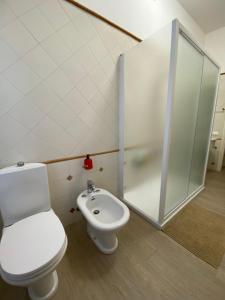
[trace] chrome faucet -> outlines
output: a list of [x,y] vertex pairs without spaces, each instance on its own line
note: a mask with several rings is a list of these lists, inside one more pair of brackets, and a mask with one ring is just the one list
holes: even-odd
[[95,191],[95,186],[93,181],[91,180],[87,180],[87,193],[90,194]]

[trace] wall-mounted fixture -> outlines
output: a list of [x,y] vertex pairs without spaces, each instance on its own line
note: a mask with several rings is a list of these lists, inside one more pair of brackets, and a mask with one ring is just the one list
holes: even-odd
[[84,169],[88,170],[93,169],[93,163],[92,159],[91,159],[89,154],[87,154],[86,158],[84,160],[84,166],[83,164]]

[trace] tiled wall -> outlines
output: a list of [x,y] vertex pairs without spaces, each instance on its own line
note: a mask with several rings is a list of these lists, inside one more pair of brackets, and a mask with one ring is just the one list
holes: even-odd
[[[127,50],[137,43],[129,37],[63,0],[0,0],[0,167],[11,165],[19,160],[28,161],[42,161],[59,157],[114,149],[118,147],[117,77],[117,62],[119,54]],[[88,176],[92,177],[99,184],[116,192],[116,181],[117,155],[113,154],[95,158],[96,166],[93,172],[89,173],[82,170],[82,160],[60,163],[49,166],[49,176],[53,205],[58,212],[65,224],[72,222],[75,217],[68,212],[76,195],[84,188],[84,184]],[[70,174],[74,177],[70,182],[65,178]],[[97,171],[100,166],[104,168],[103,172]]]

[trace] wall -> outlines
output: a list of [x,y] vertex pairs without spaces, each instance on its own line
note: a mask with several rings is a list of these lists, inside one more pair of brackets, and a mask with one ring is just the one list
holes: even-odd
[[[119,54],[126,51],[138,43],[133,39],[75,7],[63,0],[0,0],[0,167],[11,165],[20,160],[27,161],[42,161],[63,156],[77,155],[85,153],[111,150],[118,147],[117,79],[117,62]],[[82,169],[82,160],[69,161],[48,166],[50,187],[53,207],[66,225],[76,220],[79,213],[72,214],[68,211],[75,203],[76,196],[85,188],[87,178],[91,178],[99,185],[117,194],[117,154],[109,154],[94,159],[95,169],[88,173]],[[169,0],[153,2],[146,1],[101,1],[86,2],[90,8],[94,8],[105,16],[143,38],[177,16],[202,42],[203,34],[199,28],[176,1]],[[68,175],[72,175],[72,180],[67,179]],[[102,166],[104,172],[99,172]]]
[[180,22],[184,25],[202,45],[204,45],[204,33],[198,25],[176,0],[140,0],[111,0],[113,1],[105,0],[78,0],[79,3],[95,11],[134,34],[143,39],[147,38],[149,36],[154,32],[170,22],[175,18],[178,18]]
[[208,52],[218,63],[221,67],[221,72],[225,72],[225,27],[223,27],[210,33],[206,35],[205,40],[205,47]]
[[40,161],[58,157],[113,149],[117,147],[117,86],[116,62],[119,54],[136,43],[130,38],[90,16],[64,1],[48,0],[50,1],[37,0],[29,1],[34,7],[30,8],[27,0],[20,1],[19,6],[17,1],[6,0],[7,5],[1,0],[1,5],[5,6],[0,11],[5,18],[5,22],[1,24],[0,37],[0,83],[1,95],[0,118],[0,139],[1,147],[0,160],[1,166],[20,160],[29,160]]
[[[225,75],[222,75],[221,81],[219,87],[219,101],[224,103],[219,109],[218,115],[216,113],[214,124],[214,131],[219,131],[220,136],[222,139],[222,141],[216,143],[217,148],[216,152],[215,149],[211,151],[211,155],[210,160],[216,164],[210,167],[214,169],[220,170],[221,162],[224,150],[225,138],[225,134],[224,130],[225,122],[224,111],[221,111],[222,108],[224,108],[225,99],[224,86],[224,79]],[[221,68],[221,73],[225,72],[225,27],[221,27],[221,28],[211,32],[205,36],[205,47],[208,52],[215,60],[219,64]],[[223,166],[225,163],[225,156],[223,157],[224,161]]]
[[[18,1],[8,0],[0,0],[0,167],[11,165],[20,160],[25,161],[42,161],[59,157],[110,150],[117,148],[117,71],[116,67],[118,55],[133,46],[137,42],[63,0],[22,0]],[[82,169],[82,160],[73,161],[49,165],[49,179],[53,206],[65,224],[71,223],[76,219],[76,215],[70,214],[69,209],[74,206],[76,197],[84,188],[88,177],[92,178],[98,185],[117,193],[117,154],[109,154],[94,159],[95,169],[88,173]],[[68,174],[73,176],[71,181],[67,180]],[[103,166],[103,172],[98,171]]]

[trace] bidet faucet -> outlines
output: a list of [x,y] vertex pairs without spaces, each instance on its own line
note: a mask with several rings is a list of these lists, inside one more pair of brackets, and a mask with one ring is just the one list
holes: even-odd
[[90,194],[95,191],[95,186],[93,181],[91,180],[87,180],[87,193]]

